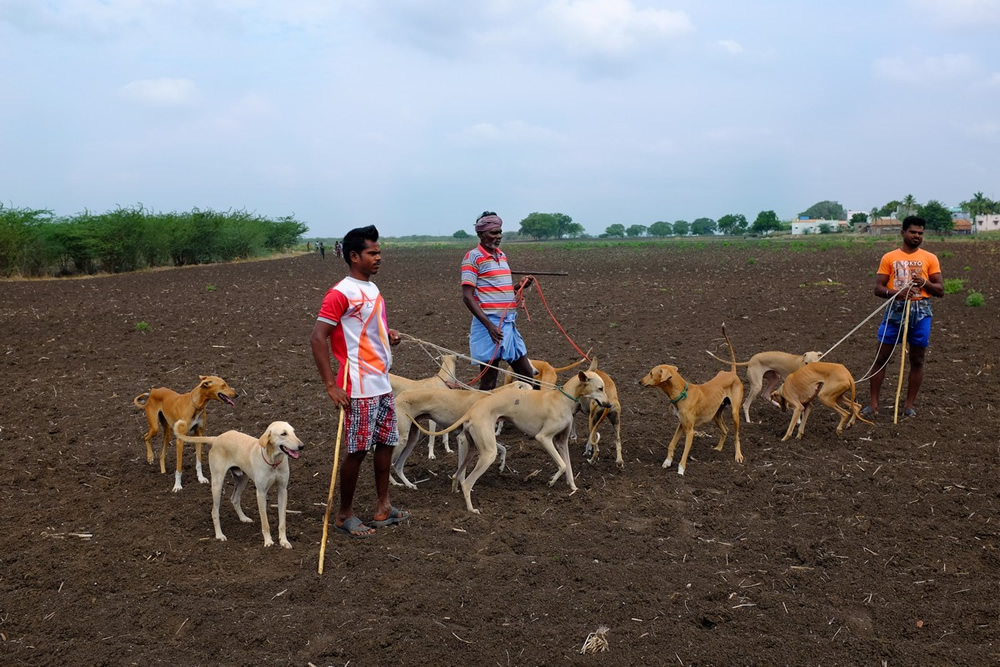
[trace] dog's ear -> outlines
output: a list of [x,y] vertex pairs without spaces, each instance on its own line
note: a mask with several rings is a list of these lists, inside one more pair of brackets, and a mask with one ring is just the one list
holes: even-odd
[[200,381],[204,381],[210,376],[199,375],[199,377]]
[[585,383],[589,381],[589,379],[585,371],[579,371],[578,378],[581,383]]
[[783,385],[777,389],[772,392],[770,397],[771,401],[778,405],[783,412],[787,409],[787,402],[783,394]]
[[598,369],[598,358],[595,356],[592,360],[588,370],[592,372]]
[[259,446],[266,450],[271,443],[272,439],[271,428],[270,424],[265,431],[261,436],[258,441]]

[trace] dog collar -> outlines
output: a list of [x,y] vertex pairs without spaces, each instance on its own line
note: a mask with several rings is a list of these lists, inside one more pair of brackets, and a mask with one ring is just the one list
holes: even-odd
[[578,403],[579,402],[579,398],[571,396],[562,389],[562,387],[556,387],[556,389],[566,397],[572,401],[576,403]]
[[275,468],[279,466],[281,462],[280,453],[279,455],[274,463],[267,460],[264,452],[264,448],[261,448],[261,452],[262,458],[266,464],[273,468]]
[[671,399],[671,404],[676,404],[687,397],[688,395],[689,384],[686,381],[685,385],[684,390],[680,393],[676,399]]

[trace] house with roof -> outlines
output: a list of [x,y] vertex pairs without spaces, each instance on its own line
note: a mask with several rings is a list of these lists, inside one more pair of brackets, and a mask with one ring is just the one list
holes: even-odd
[[1000,231],[1000,214],[985,214],[981,215],[976,215],[972,231],[975,233],[984,232],[991,232]]
[[952,232],[955,234],[966,235],[970,235],[973,230],[973,225],[972,221],[966,218],[958,218],[953,220]]
[[894,217],[883,217],[864,223],[856,223],[856,229],[860,227],[859,231],[875,235],[881,235],[896,234],[900,233],[902,226],[901,221]]
[[835,220],[815,219],[801,218],[791,222],[791,235],[795,236],[797,235],[818,234],[823,233],[824,228],[828,230],[827,233],[849,231],[849,226],[847,220]]

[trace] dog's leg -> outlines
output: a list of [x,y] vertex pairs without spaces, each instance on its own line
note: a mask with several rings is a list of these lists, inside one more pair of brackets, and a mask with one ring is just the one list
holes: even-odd
[[178,492],[182,490],[181,480],[182,476],[183,452],[184,442],[181,437],[176,437],[176,456],[175,483],[172,492]]
[[613,409],[609,417],[614,427],[615,435],[616,457],[616,464],[619,469],[624,469],[624,462],[622,454],[622,447],[620,433],[620,409]]
[[472,424],[469,430],[468,437],[472,437],[478,452],[478,459],[472,472],[461,481],[461,486],[466,502],[468,511],[480,515],[480,510],[474,508],[471,499],[471,493],[476,481],[492,464],[497,455],[496,441],[492,431],[494,426],[491,424],[481,429]]
[[[430,435],[428,438],[428,460],[435,460],[436,458],[434,450],[435,440],[436,436]],[[428,420],[428,430],[432,431],[436,431],[437,427],[436,423],[432,420]]]
[[287,478],[278,478],[277,483],[278,489],[277,493],[278,507],[278,530],[279,542],[282,547],[288,549],[293,548],[287,538],[286,529],[287,488]]
[[456,471],[452,478],[452,491],[457,492],[466,475],[466,470],[469,460],[468,456],[469,452],[468,437],[465,427],[457,435],[458,454],[458,458]]
[[714,449],[716,451],[722,451],[724,447],[724,443],[728,433],[728,428],[723,420],[722,415],[725,406],[722,406],[713,418],[713,420],[720,430],[720,437],[718,442]]
[[792,403],[791,399],[787,399],[793,408],[792,416],[788,427],[782,441],[786,441],[790,439],[800,416],[802,412],[802,405],[798,403]]
[[450,433],[445,433],[442,437],[442,443],[444,447],[446,453],[450,454],[454,452],[453,451],[450,446]]
[[734,439],[734,448],[735,446],[734,460],[738,463],[744,463],[744,458],[741,449],[740,437],[739,433],[740,429],[740,417],[739,410],[735,403],[731,407],[731,416],[733,421]]
[[239,518],[242,523],[252,523],[252,519],[244,513],[241,503],[241,497],[249,481],[249,475],[245,474],[240,468],[233,468],[232,473],[234,485],[230,500]]
[[[204,476],[202,466],[202,443],[196,443],[196,474],[199,482],[204,484],[209,483],[209,479]],[[198,436],[203,435],[204,431],[204,427],[198,430]]]
[[498,473],[502,473],[504,469],[507,455],[507,447],[498,441],[496,443],[499,461],[498,468]]
[[745,419],[748,423],[750,422],[749,411],[749,407],[761,392],[763,384],[763,373],[758,369],[752,367],[748,369],[747,377],[750,383],[750,389],[746,396],[742,406]]
[[159,460],[160,464],[161,474],[166,474],[166,455],[170,440],[170,433],[172,427],[168,424],[162,424],[157,421],[158,428],[162,428],[163,434],[163,440],[160,452]]
[[661,467],[665,469],[668,468],[672,465],[674,452],[684,427],[679,422],[668,446],[667,455]]
[[831,399],[822,395],[819,399],[840,415],[840,420],[836,429],[837,436],[841,436],[845,425],[852,414],[839,405],[836,399]]
[[213,505],[211,513],[215,532],[215,538],[220,541],[226,541],[226,538],[221,529],[220,516],[220,510],[221,498],[226,471],[224,466],[212,466],[212,461],[210,456],[211,479],[212,489]]
[[[548,482],[548,486],[553,486],[560,476],[566,472],[568,465],[558,451],[554,443],[551,435],[543,431],[535,435],[535,440],[539,442],[550,456],[556,465],[557,469]],[[575,484],[570,476],[569,482],[571,490],[576,490]]]
[[390,470],[401,481],[397,482],[390,477],[390,481],[394,484],[399,485],[400,483],[407,488],[416,490],[416,485],[409,481],[405,474],[404,466],[407,459],[410,454],[415,447],[420,437],[420,433],[418,429],[410,423],[409,428],[404,446],[394,448],[393,456],[395,457],[392,463]]
[[567,429],[557,436],[555,441],[558,446],[558,450],[565,464],[565,476],[568,484],[573,491],[577,489],[573,472],[569,448],[569,431]]
[[270,528],[267,513],[267,502],[266,495],[269,485],[258,484],[255,480],[255,486],[257,502],[260,519],[261,530],[264,540],[264,547],[272,547],[274,543],[270,533]]
[[686,469],[688,457],[693,443],[694,431],[694,426],[692,423],[691,428],[685,428],[685,447],[680,461],[678,465],[678,474],[683,475]]
[[804,433],[805,426],[812,409],[813,405],[813,401],[806,404],[801,416],[801,421],[799,422],[798,431],[796,437],[797,439],[801,439]]

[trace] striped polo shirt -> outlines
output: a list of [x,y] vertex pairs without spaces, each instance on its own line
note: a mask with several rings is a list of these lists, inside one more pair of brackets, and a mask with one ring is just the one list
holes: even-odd
[[475,296],[483,311],[488,314],[502,315],[506,311],[515,311],[515,299],[510,270],[505,254],[498,248],[494,257],[480,245],[465,254],[462,264],[461,284],[473,286],[475,290]]

